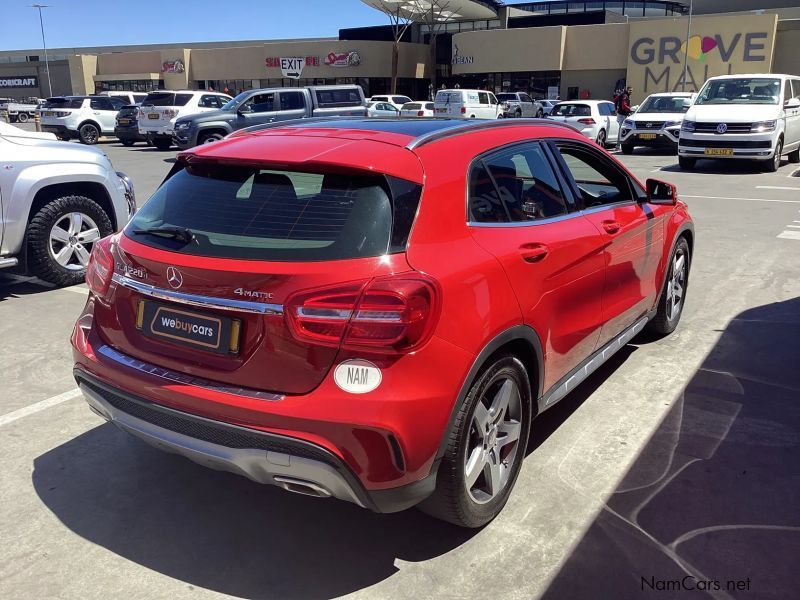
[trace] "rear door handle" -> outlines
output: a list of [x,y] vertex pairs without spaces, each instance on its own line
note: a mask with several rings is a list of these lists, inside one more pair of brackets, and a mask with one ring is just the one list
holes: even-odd
[[520,246],[519,249],[520,254],[525,261],[531,263],[538,262],[545,258],[549,251],[549,248],[545,245],[537,243],[528,243]]
[[610,234],[615,234],[620,231],[622,225],[618,222],[613,220],[605,220],[601,222],[605,231]]

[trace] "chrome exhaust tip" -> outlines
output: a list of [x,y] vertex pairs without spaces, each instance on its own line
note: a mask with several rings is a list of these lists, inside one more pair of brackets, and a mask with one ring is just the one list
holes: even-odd
[[322,498],[328,498],[332,496],[331,492],[325,488],[315,483],[304,480],[281,476],[274,476],[273,479],[277,485],[290,492],[305,495]]

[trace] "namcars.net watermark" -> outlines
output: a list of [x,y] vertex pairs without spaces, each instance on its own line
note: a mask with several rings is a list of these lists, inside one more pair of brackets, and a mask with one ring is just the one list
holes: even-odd
[[687,575],[679,579],[659,579],[654,576],[647,577],[641,576],[641,590],[646,591],[723,591],[749,591],[751,586],[751,579],[732,579],[723,581],[714,579],[699,579],[691,575]]

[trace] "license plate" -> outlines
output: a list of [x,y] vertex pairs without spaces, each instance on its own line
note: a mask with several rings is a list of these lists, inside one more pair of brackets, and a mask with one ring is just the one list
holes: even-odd
[[703,152],[707,155],[733,155],[733,150],[728,148],[706,148]]
[[55,114],[51,111],[45,111],[44,114],[44,116],[49,117],[51,117]]
[[179,309],[153,302],[143,300],[138,302],[136,325],[144,336],[175,344],[213,353],[229,355],[238,353],[241,321],[227,317],[218,316]]
[[442,114],[447,113],[447,109],[445,108],[438,108],[437,107],[436,112]]
[[638,134],[638,138],[645,140],[652,140],[657,138],[657,134],[651,133],[646,133],[642,134]]
[[131,122],[131,120],[126,118],[122,118],[117,122],[121,125],[129,125]]
[[149,113],[148,115],[148,119],[153,120],[157,120],[160,118],[160,114],[158,113]]

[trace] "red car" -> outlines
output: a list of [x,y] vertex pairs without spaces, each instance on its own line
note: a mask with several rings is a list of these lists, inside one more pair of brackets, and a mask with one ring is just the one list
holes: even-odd
[[678,325],[685,296],[694,239],[692,220],[672,185],[652,180],[644,187],[612,157],[566,125],[535,120],[506,121],[331,119],[253,128],[181,154],[171,174],[122,232],[95,244],[87,274],[91,294],[73,332],[74,375],[94,412],[159,448],[187,456],[198,463],[313,496],[339,498],[379,512],[394,512],[414,506],[461,526],[479,527],[500,513],[520,470],[533,418],[560,400],[643,328],[667,335]]

